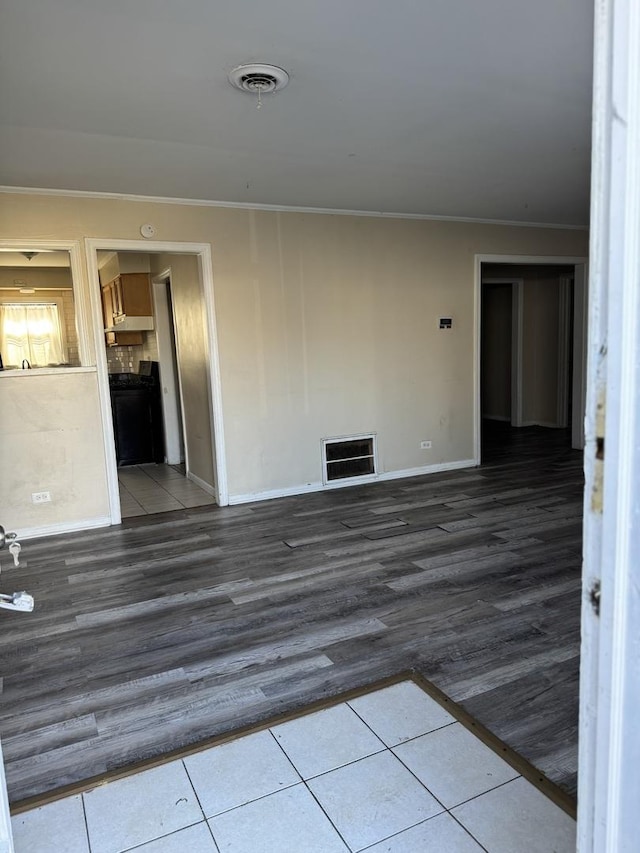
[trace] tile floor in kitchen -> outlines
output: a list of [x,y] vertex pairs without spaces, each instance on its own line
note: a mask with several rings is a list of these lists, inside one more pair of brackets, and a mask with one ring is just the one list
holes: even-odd
[[186,478],[183,465],[147,464],[143,465],[124,466],[118,469],[118,476],[121,506],[121,513],[123,518],[215,504],[215,499],[194,483]]
[[481,853],[568,853],[575,850],[575,821],[411,681],[405,681],[237,738],[12,817],[16,853],[113,853],[132,850],[148,853],[326,853],[366,850],[370,853]]

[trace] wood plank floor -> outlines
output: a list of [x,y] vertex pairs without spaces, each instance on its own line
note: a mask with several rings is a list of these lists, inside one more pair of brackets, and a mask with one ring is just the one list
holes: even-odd
[[569,449],[567,432],[531,428],[499,431],[487,439],[483,467],[226,508],[207,507],[127,520],[120,527],[31,541],[24,546],[25,568],[2,575],[12,588],[26,588],[36,597],[36,611],[29,615],[2,612],[2,698],[0,728],[11,800],[16,801],[239,727],[411,668],[420,672],[568,792],[575,793],[576,775],[582,489],[582,456]]

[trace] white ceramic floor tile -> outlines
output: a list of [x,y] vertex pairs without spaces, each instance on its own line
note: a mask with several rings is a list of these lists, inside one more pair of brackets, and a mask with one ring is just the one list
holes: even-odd
[[92,853],[115,853],[154,839],[203,820],[203,815],[182,762],[175,761],[92,789],[84,794],[85,809]]
[[142,507],[151,513],[155,512],[170,511],[183,508],[179,502],[172,498],[147,500],[141,497],[139,501]]
[[184,762],[206,817],[210,817],[300,782],[300,777],[268,730],[243,737],[186,758]]
[[490,853],[574,853],[576,842],[576,822],[526,780],[519,778],[464,804],[453,810],[453,814]]
[[272,729],[274,735],[301,775],[306,779],[336,768],[384,749],[384,745],[345,703],[278,725]]
[[214,498],[205,493],[200,496],[186,497],[179,498],[180,503],[186,508],[193,508],[203,506],[215,505],[216,502]]
[[169,496],[167,491],[153,480],[147,478],[143,483],[132,483],[127,486],[129,493],[137,499],[143,498],[160,497],[165,497]]
[[145,472],[149,477],[159,482],[163,482],[169,480],[178,480],[185,479],[184,475],[177,471],[165,465],[160,465],[155,469],[151,469]]
[[441,806],[391,753],[386,751],[312,779],[308,784],[331,820],[352,849],[359,850],[444,811]]
[[77,795],[54,802],[13,817],[11,821],[14,839],[15,853],[56,853],[61,850],[67,853],[90,853],[81,795]]
[[125,508],[121,507],[121,516],[124,518],[134,517],[146,514],[148,512],[138,505],[137,507],[129,507]]
[[[274,727],[230,742],[186,758],[88,791],[83,797],[70,797],[12,818],[16,853],[120,853],[134,849],[151,853],[347,853],[346,842],[352,850],[373,853],[545,853],[574,853],[576,823],[452,717],[412,682],[405,682]],[[291,762],[296,765],[323,808],[306,788]],[[392,751],[384,749],[383,741],[394,745]],[[457,819],[443,812],[446,805]]]
[[207,824],[203,822],[178,831],[135,848],[135,853],[217,853],[217,848]]
[[484,853],[483,849],[448,813],[443,813],[367,849],[365,853]]
[[388,746],[393,746],[454,722],[455,718],[438,703],[429,696],[416,684],[410,681],[405,681],[352,700],[348,703]]
[[209,820],[220,853],[345,853],[348,849],[308,790],[300,784],[257,800]]
[[519,776],[517,772],[499,756],[458,722],[393,748],[393,751],[445,806],[450,808]]

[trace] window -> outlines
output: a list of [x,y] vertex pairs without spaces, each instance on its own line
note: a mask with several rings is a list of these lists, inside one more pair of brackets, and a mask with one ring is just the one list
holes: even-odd
[[57,303],[13,303],[7,302],[0,304],[0,350],[5,366],[20,366],[26,358],[31,367],[63,364],[67,362]]

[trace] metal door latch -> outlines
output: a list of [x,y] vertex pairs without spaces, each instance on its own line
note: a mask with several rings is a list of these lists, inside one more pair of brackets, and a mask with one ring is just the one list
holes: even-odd
[[600,615],[601,587],[600,581],[596,580],[592,585],[589,593],[589,597],[592,608],[596,616]]

